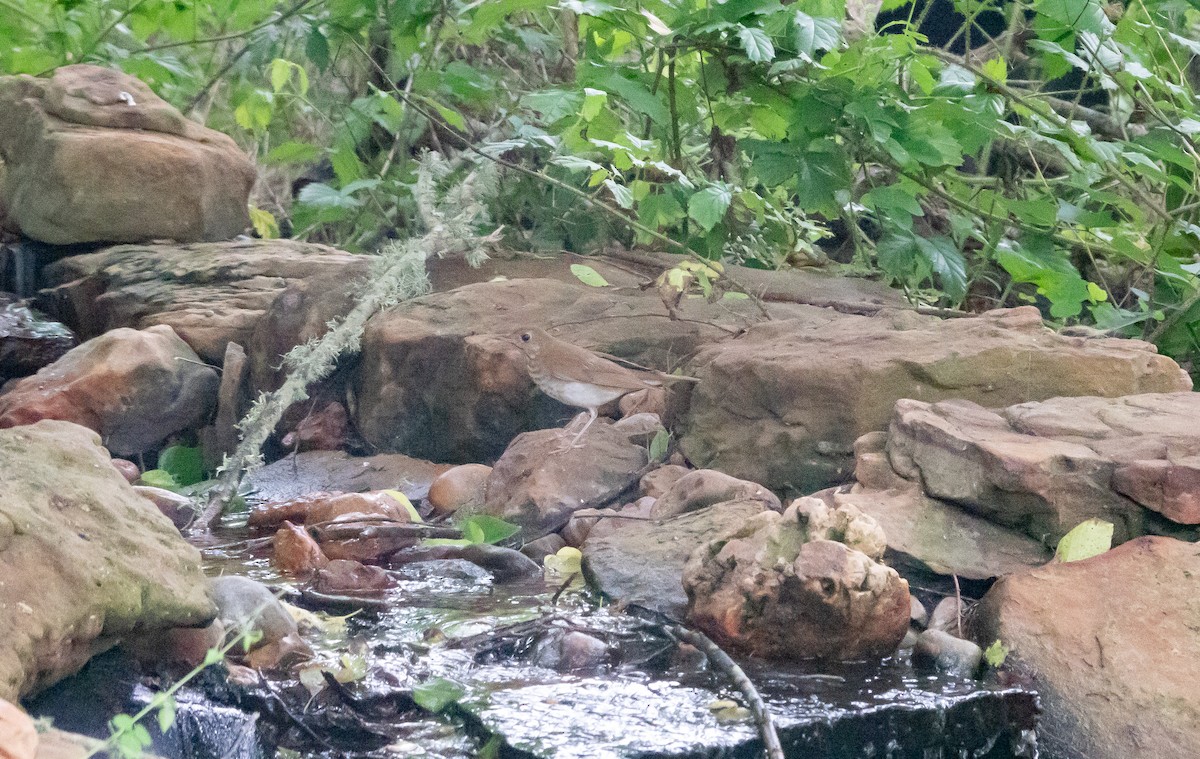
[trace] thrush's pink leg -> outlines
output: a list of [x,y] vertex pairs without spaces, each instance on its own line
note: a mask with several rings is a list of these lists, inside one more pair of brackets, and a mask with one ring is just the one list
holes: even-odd
[[573,448],[582,447],[578,442],[590,427],[593,422],[597,419],[598,414],[597,409],[588,409],[589,417],[587,421],[579,431],[569,443],[559,448],[556,452],[562,452]]

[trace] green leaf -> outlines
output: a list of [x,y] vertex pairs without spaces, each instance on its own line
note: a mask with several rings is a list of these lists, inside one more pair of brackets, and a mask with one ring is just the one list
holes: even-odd
[[156,716],[160,732],[165,733],[174,725],[176,712],[174,698],[168,697],[159,709]]
[[690,197],[688,203],[688,216],[699,224],[705,232],[711,231],[724,217],[732,201],[732,194],[729,188],[722,185],[712,185],[697,192]]
[[442,678],[434,678],[419,685],[413,689],[412,696],[415,703],[421,708],[433,713],[440,713],[451,704],[457,702],[465,694],[465,690],[455,682]]
[[167,471],[179,486],[186,486],[202,481],[204,477],[203,453],[200,447],[190,447],[175,445],[164,449],[160,454],[158,460],[158,469]]
[[313,27],[306,40],[305,57],[323,72],[328,69],[330,62],[330,46],[327,38],[317,27]]
[[797,52],[810,58],[814,57],[819,50],[835,50],[841,41],[842,22],[839,18],[816,17],[811,16],[801,11],[796,11],[794,18],[794,38]]
[[618,184],[610,179],[605,179],[604,184],[612,194],[614,199],[621,208],[626,209],[632,209],[634,202],[633,195],[629,188]]
[[581,264],[571,264],[570,269],[571,273],[578,279],[585,284],[592,287],[605,287],[610,285],[596,270],[589,266]]
[[649,448],[649,457],[651,461],[656,461],[661,459],[665,456],[670,444],[671,438],[671,434],[665,429],[659,429],[655,434],[650,443]]
[[361,206],[361,201],[349,195],[344,194],[336,189],[324,183],[310,183],[302,188],[297,198],[300,202],[320,208],[335,208],[352,209]]
[[997,668],[1003,665],[1011,651],[1008,647],[1003,644],[1000,639],[996,639],[983,653],[984,659],[990,667]]
[[387,489],[382,491],[400,504],[407,514],[412,523],[422,523],[423,521],[419,513],[410,500],[405,494],[397,490],[391,489]]
[[177,491],[181,486],[168,471],[160,469],[153,469],[142,473],[139,482],[144,485],[160,488],[173,491]]
[[250,205],[248,209],[253,229],[258,236],[262,239],[278,239],[280,236],[280,230],[278,222],[274,215],[267,211]]
[[738,32],[738,36],[749,60],[756,63],[769,62],[775,58],[775,50],[770,38],[762,29],[742,26]]
[[579,113],[580,117],[589,122],[596,118],[607,101],[607,92],[595,89],[589,87],[584,89],[584,96],[582,105]]
[[264,156],[263,161],[270,164],[308,163],[314,161],[324,152],[318,146],[308,143],[297,141],[287,141],[273,148]]
[[922,255],[926,258],[932,271],[937,275],[944,290],[956,303],[966,295],[966,261],[960,250],[950,238],[939,235],[928,238],[917,236],[918,247]]
[[1004,85],[1007,83],[1007,65],[1002,57],[987,60],[981,67],[981,72],[990,79]]
[[472,542],[479,543],[495,544],[521,532],[521,527],[493,516],[482,514],[478,514],[469,517],[458,524],[463,531],[465,537]]
[[1055,560],[1063,563],[1081,560],[1094,557],[1111,549],[1114,527],[1112,523],[1094,518],[1080,523],[1061,538],[1056,549]]

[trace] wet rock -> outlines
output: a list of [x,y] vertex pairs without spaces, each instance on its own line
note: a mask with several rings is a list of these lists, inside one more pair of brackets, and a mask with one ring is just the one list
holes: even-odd
[[719,504],[658,522],[630,520],[627,526],[606,535],[589,538],[583,545],[583,571],[587,580],[606,596],[620,602],[642,606],[682,621],[688,601],[682,582],[684,567],[690,554],[716,537],[736,531],[752,516],[765,510],[765,506],[760,500]]
[[714,470],[704,469],[685,473],[659,497],[650,514],[656,518],[664,518],[692,511],[722,502],[741,500],[761,500],[770,510],[781,511],[782,506],[777,496],[759,484],[738,479]]
[[542,574],[542,566],[517,550],[499,546],[483,544],[473,544],[461,548],[456,556],[487,570],[498,584]]
[[[47,288],[38,294],[36,305],[88,338],[119,327],[141,328],[158,324],[170,325],[206,363],[221,364],[231,341],[245,347],[250,359],[253,390],[275,389],[282,355],[295,346],[325,333],[329,318],[345,314],[357,288],[365,281],[370,260],[325,246],[286,240],[180,244],[124,245],[62,259],[41,272]],[[287,296],[300,291],[322,294],[318,304]]]
[[325,556],[317,542],[301,527],[296,526],[292,522],[285,520],[273,537],[273,546],[272,563],[284,572],[301,577],[309,575],[329,563],[329,559]]
[[221,647],[225,641],[225,626],[219,621],[214,620],[209,626],[197,628],[179,627],[144,636],[126,643],[124,647],[140,662],[158,666],[163,664],[172,665],[183,665],[188,668],[198,667],[203,664],[210,649]]
[[567,544],[563,537],[555,532],[523,545],[520,552],[540,565],[546,556],[555,554]]
[[897,399],[918,398],[927,401],[961,398],[994,407],[1069,395],[1121,396],[1135,393],[1189,391],[1190,381],[1173,360],[1156,354],[1152,345],[1125,339],[1085,339],[1060,336],[1043,327],[1039,312],[1031,307],[994,311],[976,318],[939,321],[903,311],[871,318],[844,316],[829,312],[753,326],[740,338],[705,347],[685,369],[702,381],[693,390],[687,424],[679,443],[691,462],[758,483],[772,490],[796,489],[806,493],[845,480],[851,472],[852,442],[864,432],[886,429]]
[[1113,522],[1115,543],[1143,533],[1146,508],[1182,524],[1200,524],[1200,499],[1193,483],[1200,483],[1200,429],[1190,421],[1200,414],[1200,395],[1188,393],[1134,395],[1113,399],[1093,397],[1058,398],[991,411],[961,400],[930,404],[907,400],[897,404],[886,447],[894,470],[912,480],[919,479],[928,495],[955,504],[1003,525],[1014,526],[1052,546],[1067,531],[1089,517]]
[[[748,520],[737,532],[709,542],[690,556],[682,578],[689,600],[688,619],[720,644],[765,658],[853,660],[888,656],[896,650],[908,629],[910,605],[907,583],[894,571],[871,558],[882,554],[885,540],[870,520],[848,509],[830,510],[819,499],[803,498],[794,502],[783,514],[768,510]],[[851,547],[847,543],[867,549],[872,555]]]
[[139,467],[134,462],[123,459],[113,458],[112,464],[122,475],[131,484],[140,479],[141,473]]
[[140,496],[147,499],[181,531],[185,529],[195,520],[197,513],[197,507],[190,497],[171,491],[156,487],[141,485],[135,485],[133,489]]
[[914,667],[919,671],[933,671],[965,678],[972,678],[976,676],[982,663],[983,653],[981,648],[973,642],[956,637],[940,629],[926,629],[919,635],[913,648],[912,659]]
[[7,157],[1,204],[5,210],[5,224],[34,239],[60,245],[87,242],[133,242],[153,239],[218,240],[231,238],[250,226],[246,203],[256,172],[242,150],[227,136],[185,118],[138,79],[114,70],[83,64],[60,67],[47,80],[22,75],[0,78],[0,155]]
[[1045,754],[1073,759],[1124,759],[1128,757],[1187,757],[1200,742],[1200,659],[1190,653],[1200,650],[1200,607],[1192,600],[1200,596],[1200,553],[1194,543],[1159,537],[1141,537],[1088,560],[1053,564],[999,580],[980,602],[972,616],[972,637],[983,646],[998,639],[1011,649],[1005,665],[1027,674],[1042,698],[1043,711],[1039,733]]
[[345,518],[355,515],[362,517],[375,517],[403,523],[412,521],[409,512],[394,498],[385,491],[356,493],[339,493],[319,492],[286,501],[266,503],[252,509],[248,518],[248,525],[252,527],[272,526],[287,521],[303,524],[316,524]]
[[338,402],[330,402],[317,411],[304,417],[296,424],[295,428],[283,436],[280,443],[284,448],[295,451],[324,450],[338,450],[345,445],[349,429],[349,417],[344,405]]
[[580,443],[582,447],[562,450],[562,445],[574,436],[562,429],[543,430],[522,434],[516,438],[495,465],[487,482],[484,512],[521,526],[521,540],[532,540],[564,527],[574,511],[605,506],[635,485],[648,461],[645,447],[631,441],[630,436],[618,426],[597,421]]
[[639,482],[639,492],[643,497],[660,498],[675,482],[690,472],[686,467],[672,464],[666,464],[650,471]]
[[491,573],[486,569],[464,559],[451,558],[415,561],[392,565],[394,576],[401,580],[424,581],[435,579],[443,579],[462,582],[475,583],[491,580]]
[[295,499],[320,491],[333,492],[352,492],[392,489],[404,493],[414,504],[427,496],[432,481],[448,467],[398,454],[386,454],[364,457],[356,457],[340,451],[312,451],[286,457],[253,472],[246,479],[247,487],[254,489],[257,497],[270,501],[283,501]]
[[960,599],[954,596],[947,596],[939,601],[930,615],[926,625],[927,629],[938,630],[957,635],[962,628],[960,621],[966,613],[966,606]]
[[248,628],[260,632],[263,636],[254,646],[260,646],[279,642],[298,633],[297,624],[271,590],[261,583],[246,577],[229,575],[213,578],[210,582],[212,597],[218,609],[218,617],[230,635],[237,634]]
[[910,624],[920,629],[923,629],[928,626],[929,616],[923,604],[914,596],[910,594]]
[[59,358],[77,344],[75,337],[65,325],[37,315],[19,301],[5,293],[0,293],[0,384],[7,379],[30,375]]
[[0,536],[0,607],[8,611],[0,615],[0,698],[13,699],[34,692],[78,670],[92,655],[124,637],[179,626],[207,624],[216,612],[208,598],[198,552],[186,543],[168,519],[135,491],[113,467],[95,432],[62,421],[43,421],[33,425],[0,431]]
[[86,342],[34,375],[8,384],[0,396],[0,427],[11,427],[48,418],[75,422],[99,432],[108,448],[119,455],[137,454],[155,447],[174,434],[198,426],[214,408],[219,379],[169,327],[161,326],[142,330],[118,329]]
[[533,664],[565,672],[593,669],[603,664],[607,656],[608,645],[603,641],[590,635],[577,631],[554,629],[535,645]]
[[377,566],[368,566],[356,561],[333,560],[316,570],[313,586],[316,591],[329,595],[379,595],[394,585],[386,571]]
[[428,499],[436,514],[449,514],[462,510],[464,514],[477,512],[483,507],[487,482],[493,468],[480,464],[464,464],[450,469],[439,475],[430,487]]

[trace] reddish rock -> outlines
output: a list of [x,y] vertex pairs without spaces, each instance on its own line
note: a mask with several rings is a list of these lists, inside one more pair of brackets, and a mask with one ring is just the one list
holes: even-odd
[[1085,339],[1060,336],[1045,328],[1037,308],[1028,307],[990,312],[979,317],[941,321],[902,311],[875,317],[854,317],[828,312],[752,326],[744,336],[704,347],[685,369],[701,380],[691,395],[691,409],[679,445],[691,462],[780,490],[791,488],[807,493],[846,480],[851,473],[853,441],[866,432],[886,429],[897,399],[909,398],[928,403],[957,397],[994,408],[1060,396],[1115,396],[1191,390],[1190,379],[1172,359],[1157,354],[1151,344],[1125,339]]
[[35,759],[38,751],[39,737],[34,721],[20,708],[6,700],[0,698],[0,759]]
[[114,458],[112,461],[113,466],[120,472],[127,482],[133,483],[140,479],[141,473],[139,467],[134,462],[124,459]]
[[430,486],[428,500],[436,514],[450,514],[461,510],[465,513],[472,513],[481,509],[484,503],[487,481],[492,471],[492,467],[480,464],[464,464],[450,469],[438,476]]
[[518,436],[495,465],[488,479],[484,512],[521,526],[523,540],[528,541],[562,528],[577,510],[601,507],[610,503],[635,485],[648,462],[646,448],[638,439],[645,434],[638,424],[632,429],[599,421],[591,426],[578,448],[563,449],[573,436],[567,430],[557,429],[535,431]]
[[343,560],[334,560],[317,570],[313,586],[316,591],[330,595],[377,595],[394,585],[386,571],[377,566],[367,566],[357,561]]
[[195,520],[197,513],[197,505],[187,496],[168,490],[156,487],[141,485],[135,485],[133,489],[141,496],[153,503],[158,510],[170,519],[179,531],[186,529]]
[[652,470],[641,478],[639,482],[639,491],[642,496],[658,499],[676,482],[690,471],[687,467],[671,464],[667,464]]
[[[833,511],[818,499],[806,498],[796,500],[783,514],[768,510],[752,518],[738,531],[696,550],[688,561],[682,579],[689,598],[688,619],[720,643],[749,654],[768,658],[850,660],[882,657],[894,653],[907,632],[911,607],[907,583],[893,570],[877,562],[885,546],[883,535],[873,521],[844,506]],[[870,555],[847,544],[867,549]]]
[[273,546],[272,563],[283,571],[298,576],[307,576],[329,563],[329,559],[325,556],[316,542],[304,529],[293,524],[285,520],[273,538]]
[[289,450],[296,451],[323,450],[337,450],[344,447],[349,429],[349,417],[345,408],[340,402],[330,402],[317,411],[304,417],[298,422],[293,430],[284,435],[280,444]]
[[677,515],[727,501],[761,500],[768,509],[782,511],[782,506],[777,496],[759,484],[736,478],[714,470],[703,469],[688,472],[675,481],[657,500],[651,512],[652,516],[659,519]]
[[1114,523],[1114,540],[1118,543],[1143,533],[1144,508],[1184,524],[1200,524],[1200,427],[1193,421],[1200,417],[1200,393],[1183,393],[1131,395],[1118,398],[1063,397],[990,411],[963,400],[930,404],[906,399],[897,403],[888,436],[887,455],[895,473],[922,486],[927,496],[953,503],[997,523],[1018,528],[1052,546],[1067,530],[1092,517]]
[[1025,674],[1039,693],[1043,708],[1038,734],[1043,753],[1067,759],[1127,759],[1134,757],[1185,759],[1194,756],[1200,743],[1200,661],[1200,604],[1200,552],[1196,544],[1162,537],[1141,537],[1088,560],[1053,564],[999,580],[970,614],[974,640],[985,647],[998,639],[1011,649],[1005,664]]
[[391,496],[384,492],[346,493],[336,493],[318,492],[299,498],[257,506],[251,510],[248,520],[249,526],[258,527],[276,525],[286,520],[302,524],[315,524],[332,520],[349,515],[361,515],[365,517],[379,517],[396,522],[410,522],[410,516],[407,510]]
[[111,69],[83,64],[60,67],[48,79],[26,76],[0,77],[0,154],[5,156],[5,177],[0,193],[6,224],[31,238],[58,245],[91,242],[133,242],[153,239],[220,240],[234,237],[250,226],[246,202],[256,174],[251,162],[231,138],[187,119],[136,78]]
[[214,408],[219,380],[216,371],[200,362],[198,357],[169,327],[159,326],[142,330],[118,329],[83,343],[34,375],[9,383],[0,397],[0,427],[30,424],[42,419],[57,419],[74,422],[99,432],[106,446],[117,455],[137,454],[152,449],[176,433],[199,426]]

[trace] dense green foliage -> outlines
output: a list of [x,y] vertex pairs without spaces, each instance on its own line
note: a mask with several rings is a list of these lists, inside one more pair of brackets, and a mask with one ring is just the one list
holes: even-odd
[[[263,170],[255,224],[264,236],[283,231],[364,251],[417,230],[416,166],[422,150],[502,162],[501,191],[490,212],[516,248],[589,251],[611,244],[655,246],[764,267],[821,262],[823,246],[854,272],[877,272],[923,303],[971,309],[1036,301],[1049,318],[1148,336],[1181,360],[1196,352],[1200,306],[1196,253],[1200,248],[1200,109],[1195,90],[1200,22],[1197,0],[1138,0],[1125,7],[1088,0],[954,0],[967,22],[934,45],[917,31],[932,6],[884,4],[895,20],[876,34],[873,11],[856,0],[647,0],[620,4],[591,0],[299,0],[287,5],[255,0],[0,0],[0,70],[39,73],[62,63],[88,61],[117,66],[150,82],[165,98],[253,149]],[[329,170],[301,188],[293,201],[290,180],[317,163]]]

